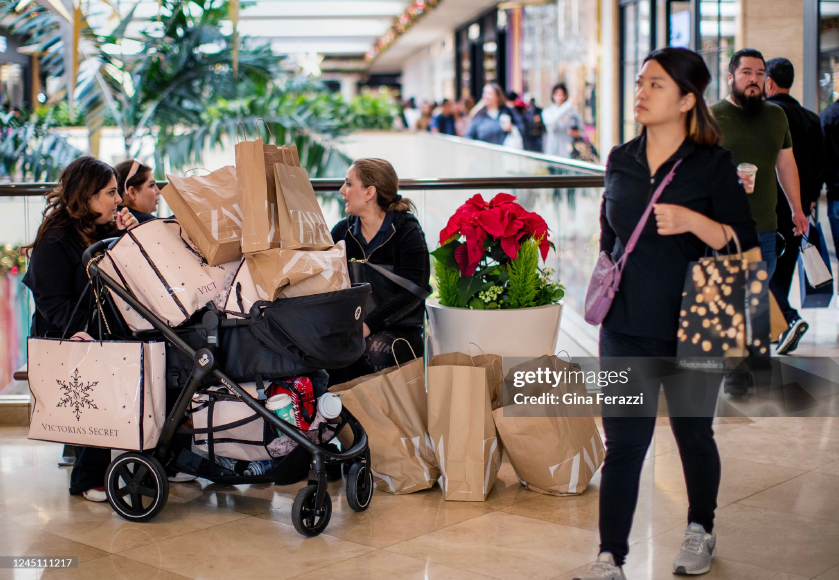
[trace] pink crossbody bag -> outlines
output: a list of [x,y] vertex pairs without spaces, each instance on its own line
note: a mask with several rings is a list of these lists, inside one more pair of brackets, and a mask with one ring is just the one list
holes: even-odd
[[645,225],[657,202],[664,190],[673,180],[675,172],[682,160],[678,160],[655,191],[643,215],[634,230],[626,246],[625,251],[618,261],[614,262],[609,252],[601,251],[596,265],[592,274],[585,298],[585,319],[589,324],[598,325],[602,323],[609,311],[620,284],[622,273],[629,255],[634,249]]

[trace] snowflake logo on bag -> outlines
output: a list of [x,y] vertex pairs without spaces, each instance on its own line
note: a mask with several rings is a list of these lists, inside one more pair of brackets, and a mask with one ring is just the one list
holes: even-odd
[[80,419],[80,415],[83,408],[94,409],[98,409],[91,397],[93,388],[98,384],[98,381],[83,383],[80,378],[78,367],[72,375],[72,379],[69,384],[59,380],[55,380],[64,394],[55,407],[61,407],[72,408],[78,422]]

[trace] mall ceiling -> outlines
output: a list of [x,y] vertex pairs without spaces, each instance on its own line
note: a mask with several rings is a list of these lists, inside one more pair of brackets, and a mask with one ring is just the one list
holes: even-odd
[[[362,58],[410,4],[410,0],[257,0],[254,4],[243,9],[240,15],[239,32],[253,43],[269,43],[276,54],[292,56],[304,54],[315,54],[323,56],[333,63],[352,64],[351,68],[368,68]],[[407,33],[400,37],[374,61],[371,72],[397,72],[404,60],[424,47],[441,40],[457,26],[472,19],[496,4],[499,0],[448,0],[441,3],[417,22]],[[124,17],[136,3],[134,18],[127,31],[129,37],[140,38],[140,31],[154,27],[158,11],[158,0],[110,0]],[[89,22],[95,28],[112,29],[117,21],[113,13],[104,2],[90,2],[89,6],[95,13],[89,15]],[[122,49],[131,53],[128,45]]]
[[[347,56],[362,57],[391,26],[395,17],[401,14],[409,4],[409,0],[258,0],[240,12],[239,32],[255,43],[269,43],[276,54],[289,55],[301,53],[314,53],[331,56]],[[158,0],[139,0],[134,19],[128,29],[129,37],[140,37],[140,30],[153,26],[158,13]],[[103,27],[115,20],[107,13],[107,7],[102,7],[102,16],[90,18]],[[112,0],[118,7],[121,14],[126,15],[135,3],[131,0]]]

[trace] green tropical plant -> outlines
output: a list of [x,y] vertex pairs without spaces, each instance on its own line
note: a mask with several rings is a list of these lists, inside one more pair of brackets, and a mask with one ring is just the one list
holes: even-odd
[[47,111],[46,114],[0,113],[0,165],[3,175],[19,178],[30,181],[55,181],[65,166],[81,155],[81,151],[71,145],[53,129],[59,125],[52,111]]
[[[82,50],[84,57],[75,88],[77,111],[62,118],[72,125],[83,119],[91,133],[104,125],[118,126],[123,134],[126,157],[137,156],[143,141],[154,139],[157,176],[162,177],[167,160],[173,170],[199,165],[206,147],[235,141],[238,124],[244,125],[252,136],[256,122],[263,119],[278,144],[297,144],[302,163],[314,176],[327,165],[334,152],[322,144],[323,137],[353,130],[391,128],[396,110],[393,100],[363,95],[347,103],[338,94],[330,94],[321,83],[279,71],[278,60],[268,47],[247,47],[240,41],[238,49],[238,74],[233,72],[233,37],[221,32],[221,24],[229,18],[229,3],[224,0],[161,0],[159,20],[143,33],[139,51],[134,55],[123,54],[127,28],[133,19],[133,10],[107,35],[97,35],[86,24],[82,31]],[[6,18],[12,33],[28,37],[27,49],[40,56],[42,69],[49,77],[65,77],[61,27],[67,25],[60,17],[33,3],[18,13],[19,0],[0,0],[0,19]],[[263,138],[270,138],[263,128]]]

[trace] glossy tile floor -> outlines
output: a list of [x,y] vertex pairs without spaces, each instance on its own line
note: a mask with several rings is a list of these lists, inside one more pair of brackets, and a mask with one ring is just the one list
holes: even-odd
[[[79,556],[79,569],[59,571],[0,571],[0,578],[162,579],[395,579],[571,579],[596,558],[599,473],[583,495],[563,498],[544,496],[523,489],[506,461],[486,503],[443,502],[438,488],[405,497],[376,492],[369,511],[359,514],[347,508],[342,482],[329,484],[335,510],[325,535],[304,541],[290,525],[290,508],[298,486],[220,486],[204,481],[172,485],[168,505],[154,521],[140,525],[122,520],[105,504],[94,504],[66,494],[70,470],[56,465],[61,446],[26,440],[26,428],[0,428],[0,556]],[[723,462],[723,478],[718,515],[718,556],[707,579],[839,579],[839,418],[770,418],[762,419],[721,419],[716,429]],[[625,570],[629,579],[673,578],[669,569],[682,537],[687,500],[679,458],[665,418],[661,420],[642,475],[641,493],[631,536],[632,547]]]

